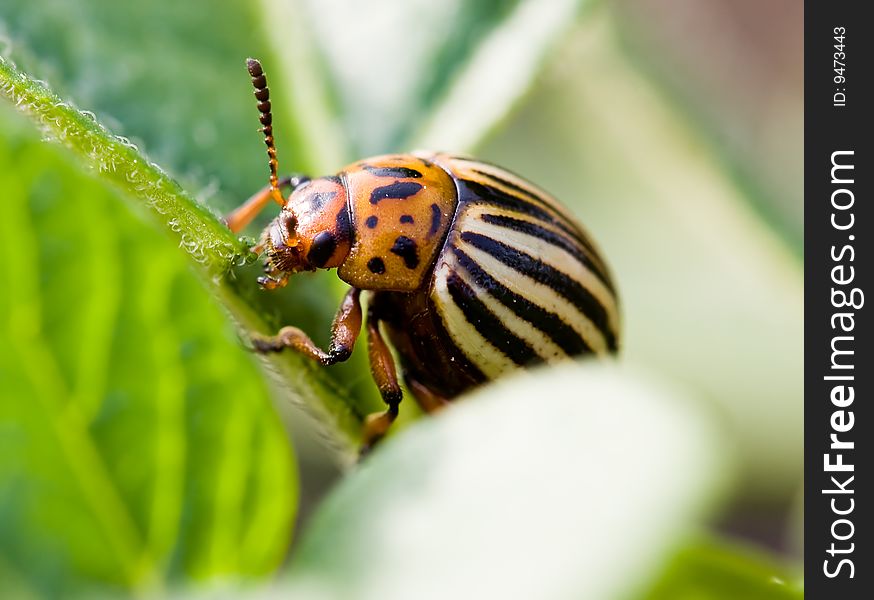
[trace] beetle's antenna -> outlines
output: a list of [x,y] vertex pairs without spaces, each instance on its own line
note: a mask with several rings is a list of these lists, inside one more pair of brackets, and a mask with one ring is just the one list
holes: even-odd
[[269,159],[270,177],[270,192],[275,201],[283,206],[285,202],[279,187],[278,172],[278,164],[272,126],[271,104],[269,98],[269,90],[267,86],[267,81],[260,62],[256,59],[247,58],[247,69],[252,79],[252,83],[255,89],[254,95],[258,101],[259,119],[263,127],[259,130],[264,133],[265,142]]

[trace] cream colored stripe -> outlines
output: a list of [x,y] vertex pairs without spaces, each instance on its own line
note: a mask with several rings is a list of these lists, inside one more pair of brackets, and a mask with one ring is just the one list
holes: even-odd
[[577,332],[594,352],[599,354],[606,353],[607,347],[604,336],[595,324],[573,304],[557,293],[552,288],[524,275],[501,262],[487,253],[457,239],[454,243],[473,259],[495,279],[512,291],[547,310],[554,313]]
[[462,280],[476,292],[478,298],[501,322],[506,329],[526,342],[540,358],[547,362],[555,362],[567,358],[565,352],[546,335],[534,325],[523,319],[493,297],[484,289],[478,285],[472,276],[461,266],[457,264],[454,254],[450,260],[456,273],[460,276]]
[[514,230],[486,223],[477,216],[482,212],[491,212],[480,207],[471,207],[460,224],[462,230],[484,235],[536,258],[567,275],[581,284],[605,309],[608,319],[608,324],[612,331],[619,332],[619,315],[613,295],[596,274],[565,250],[537,237]]
[[473,325],[469,323],[461,309],[457,306],[448,289],[447,278],[451,270],[449,264],[443,262],[435,272],[432,298],[446,330],[456,345],[468,359],[489,379],[493,379],[504,373],[517,367],[514,362],[480,335]]
[[[601,257],[572,238],[565,232],[553,224],[546,222],[535,217],[495,205],[481,204],[471,205],[466,209],[465,214],[470,214],[471,218],[475,218],[479,219],[479,215],[486,214],[505,216],[533,224],[548,230],[556,235],[568,240],[569,243],[577,247],[580,251],[594,266],[602,271],[607,277],[609,275]],[[504,232],[509,229],[501,227],[498,231]]]

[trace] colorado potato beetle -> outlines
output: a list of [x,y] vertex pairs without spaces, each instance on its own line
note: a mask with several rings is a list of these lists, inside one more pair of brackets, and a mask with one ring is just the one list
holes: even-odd
[[[329,350],[321,350],[299,327],[283,327],[275,337],[252,337],[255,350],[275,353],[288,347],[328,366],[349,358],[362,325],[361,290],[369,292],[365,324],[371,372],[388,409],[367,418],[362,436],[365,451],[384,435],[396,417],[402,396],[394,360],[383,333],[396,351],[406,386],[423,410],[430,413],[471,388],[520,367],[559,361],[583,354],[604,355],[616,352],[620,342],[620,320],[616,291],[603,256],[579,224],[557,200],[524,179],[492,164],[444,153],[420,152],[373,157],[348,165],[337,174],[313,179],[298,175],[279,180],[267,81],[259,61],[250,58],[246,63],[253,83],[269,158],[270,183],[229,216],[226,224],[238,233],[273,199],[282,207],[280,213],[264,231],[256,251],[266,255],[265,273],[258,281],[266,289],[283,287],[295,272],[337,268],[338,276],[351,286],[334,319]],[[288,186],[292,191],[286,200],[279,189]]]

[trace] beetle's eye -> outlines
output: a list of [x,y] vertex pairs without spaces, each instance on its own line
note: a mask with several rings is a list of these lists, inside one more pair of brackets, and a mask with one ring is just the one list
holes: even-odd
[[324,266],[334,253],[337,245],[333,234],[328,231],[323,231],[315,236],[312,243],[309,251],[307,255],[307,259],[313,266],[318,267]]

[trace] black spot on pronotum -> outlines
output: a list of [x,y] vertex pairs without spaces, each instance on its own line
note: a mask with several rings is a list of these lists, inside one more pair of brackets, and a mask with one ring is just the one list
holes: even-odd
[[423,188],[423,185],[416,182],[401,181],[403,182],[395,182],[389,185],[378,187],[374,189],[369,200],[372,204],[376,204],[380,201],[386,199],[404,199],[416,194]]
[[384,261],[378,257],[374,257],[369,260],[367,264],[367,268],[373,273],[377,274],[381,274],[385,273],[385,266]]
[[407,268],[414,269],[418,266],[419,262],[418,251],[416,242],[408,237],[404,236],[399,236],[395,241],[390,251],[403,259]]
[[323,231],[315,236],[313,242],[307,255],[307,259],[313,266],[318,267],[324,266],[333,254],[336,247],[336,241],[332,233],[327,231]]
[[406,215],[406,214],[401,216],[399,220],[401,224],[413,224],[414,222],[414,218],[410,215]]
[[365,221],[365,224],[368,228],[372,229],[376,227],[378,223],[378,217],[374,215],[370,215]]
[[414,169],[403,167],[378,167],[364,164],[363,169],[374,176],[381,177],[404,178],[422,178],[422,173]]
[[439,229],[442,219],[442,213],[440,207],[435,203],[431,205],[432,217],[431,221],[431,225],[428,233],[428,237],[432,237]]

